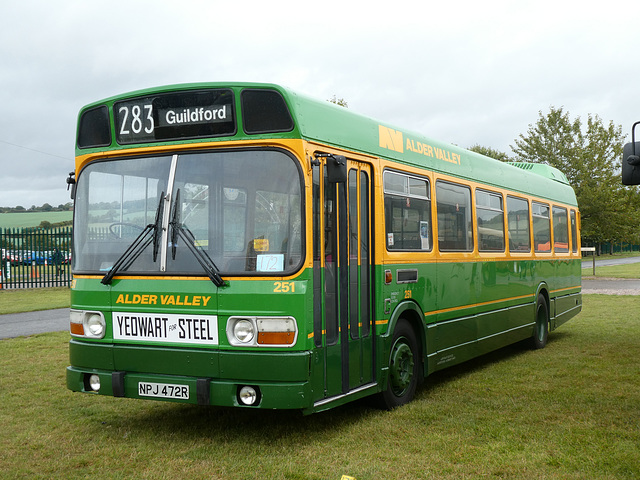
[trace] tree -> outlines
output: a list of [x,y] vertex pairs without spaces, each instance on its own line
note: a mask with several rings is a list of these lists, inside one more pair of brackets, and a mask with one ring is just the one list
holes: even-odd
[[584,128],[579,117],[574,120],[561,108],[551,107],[548,114],[539,113],[538,121],[534,125],[530,125],[526,135],[520,135],[512,149],[519,161],[548,164],[564,172],[576,193],[581,213],[582,225],[582,237],[596,243],[624,240],[634,234],[640,224],[636,209],[632,208],[631,192],[623,187],[620,180],[620,162],[624,140],[621,126],[615,126],[612,121],[606,124],[597,116],[589,116]]
[[577,175],[578,164],[577,159],[581,156],[581,152],[584,142],[584,138],[581,131],[581,123],[579,118],[572,122],[568,112],[564,113],[562,107],[558,109],[551,107],[549,112],[545,117],[540,110],[538,122],[534,125],[530,125],[526,136],[522,134],[515,141],[517,147],[511,146],[512,151],[516,154],[518,160],[534,163],[544,163],[556,167],[566,175],[572,185]]
[[341,106],[345,108],[348,108],[348,104],[346,100],[342,98],[337,99],[336,95],[333,95],[328,101],[337,105]]
[[496,159],[503,162],[508,162],[512,160],[507,154],[494,149],[489,147],[481,146],[477,144],[469,148],[469,150],[483,155],[489,157]]

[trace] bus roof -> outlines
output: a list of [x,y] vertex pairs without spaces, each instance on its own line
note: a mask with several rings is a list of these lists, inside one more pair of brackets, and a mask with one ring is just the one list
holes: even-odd
[[[173,85],[141,90],[108,98],[85,107],[80,115],[102,105],[112,109],[115,103],[131,99],[175,92],[214,89],[231,89],[235,95],[236,110],[241,112],[240,99],[242,91],[270,90],[279,92],[288,107],[293,123],[289,130],[272,133],[247,134],[243,128],[237,128],[229,136],[217,136],[213,140],[245,139],[266,138],[300,138],[396,161],[403,164],[435,171],[492,186],[541,197],[572,205],[577,205],[575,195],[563,173],[549,165],[522,163],[505,163],[450,144],[440,142],[420,134],[399,128],[356,113],[327,101],[315,99],[278,85],[263,83],[230,83],[216,82]],[[90,150],[106,150],[128,148],[133,145],[122,146],[112,140],[111,147],[103,147]],[[185,140],[162,142],[164,143],[181,143]],[[88,153],[87,150],[77,150],[77,154]]]

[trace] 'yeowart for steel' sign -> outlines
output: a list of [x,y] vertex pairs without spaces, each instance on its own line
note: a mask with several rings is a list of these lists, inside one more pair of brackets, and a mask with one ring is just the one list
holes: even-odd
[[140,341],[149,342],[199,344],[204,345],[218,345],[217,316],[205,315],[193,315],[146,313],[113,312],[113,340]]

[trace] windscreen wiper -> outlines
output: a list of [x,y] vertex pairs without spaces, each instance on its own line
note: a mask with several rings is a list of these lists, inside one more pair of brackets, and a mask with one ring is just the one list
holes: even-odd
[[172,253],[172,259],[175,260],[177,243],[178,237],[182,239],[184,243],[194,256],[212,282],[218,287],[224,286],[225,282],[220,275],[218,268],[208,254],[198,245],[195,236],[188,227],[180,223],[179,215],[180,203],[180,191],[178,188],[173,205],[173,210],[169,224],[172,229],[171,233]]
[[153,243],[153,261],[156,262],[162,231],[161,224],[164,208],[165,195],[163,191],[156,211],[155,222],[146,226],[142,231],[117,260],[101,280],[102,284],[106,285],[110,284],[116,273],[120,271],[126,271],[148,246]]

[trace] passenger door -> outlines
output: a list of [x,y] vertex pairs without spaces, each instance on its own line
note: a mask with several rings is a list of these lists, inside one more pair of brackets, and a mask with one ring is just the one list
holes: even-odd
[[314,169],[314,336],[321,360],[323,373],[323,395],[316,395],[316,400],[338,396],[374,381],[373,311],[372,306],[372,276],[371,167],[367,164],[348,160],[347,165],[347,183],[333,183],[328,181],[324,164]]

